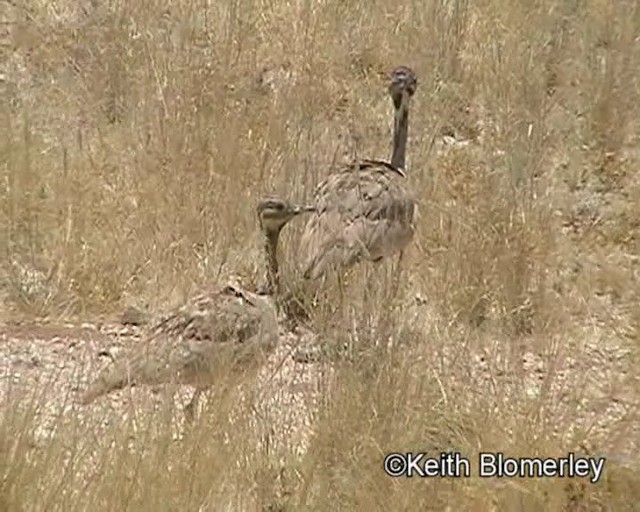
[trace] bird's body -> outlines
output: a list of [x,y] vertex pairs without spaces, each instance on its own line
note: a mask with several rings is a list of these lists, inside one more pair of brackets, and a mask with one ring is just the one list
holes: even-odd
[[[85,405],[108,393],[132,385],[154,385],[170,383],[192,385],[197,389],[189,408],[191,412],[201,392],[210,386],[215,378],[223,371],[244,372],[260,366],[277,344],[279,336],[278,309],[270,295],[249,292],[237,286],[228,285],[218,290],[200,295],[162,318],[151,327],[147,336],[119,361],[101,373],[83,394],[81,400]],[[258,213],[265,240],[268,285],[265,293],[278,293],[277,247],[280,230],[295,216],[310,209],[292,205],[277,198],[270,198],[259,203]]]
[[407,245],[414,236],[413,220],[415,204],[407,188],[406,179],[401,171],[384,162],[363,160],[352,164],[331,175],[318,187],[315,197],[316,212],[307,223],[301,242],[307,256],[304,266],[306,278],[316,279],[331,268],[350,266],[362,260],[376,261],[393,254]]
[[317,188],[314,195],[315,212],[308,221],[301,239],[301,246],[305,259],[303,266],[303,277],[314,279],[323,275],[331,268],[348,267],[362,260],[376,261],[402,251],[413,238],[414,226],[415,201],[405,174],[405,157],[408,132],[408,105],[410,97],[414,94],[417,82],[413,71],[405,67],[399,67],[394,70],[389,90],[395,106],[395,122],[393,151],[391,163],[366,159],[354,162],[329,175]]
[[208,388],[212,378],[223,370],[235,370],[228,365],[237,366],[249,370],[260,363],[275,346],[278,340],[278,321],[274,307],[269,299],[232,286],[228,286],[218,291],[196,297],[182,307],[163,318],[151,328],[149,335],[127,355],[101,374],[83,395],[82,402],[89,403],[100,396],[124,387],[143,384],[156,385],[169,383],[191,385],[198,389]]

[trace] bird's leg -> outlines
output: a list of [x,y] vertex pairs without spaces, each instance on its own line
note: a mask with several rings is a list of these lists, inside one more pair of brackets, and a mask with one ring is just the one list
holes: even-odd
[[343,277],[342,272],[338,271],[337,274],[338,285],[339,297],[339,307],[342,311],[344,304],[344,296]]
[[402,263],[404,251],[400,251],[396,264],[392,282],[391,295],[394,299],[396,297],[399,289],[400,281],[402,270]]
[[184,411],[187,424],[192,425],[194,422],[198,404],[200,397],[202,393],[202,389],[196,388],[191,400],[185,407]]
[[[335,326],[343,326],[347,325],[347,318],[345,299],[345,285],[344,281],[345,277],[345,272],[341,269],[337,271],[337,277],[339,300],[337,307],[338,311],[336,315],[334,315]],[[332,359],[336,355],[336,351],[340,351],[333,341],[327,348],[330,350]]]

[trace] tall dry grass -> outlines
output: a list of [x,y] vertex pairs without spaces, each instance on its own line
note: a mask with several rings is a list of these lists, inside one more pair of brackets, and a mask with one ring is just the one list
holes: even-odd
[[[391,265],[354,270],[345,299],[336,309],[338,290],[330,288],[312,316],[313,326],[328,343],[349,342],[356,356],[337,364],[316,416],[307,452],[255,449],[249,413],[232,422],[217,401],[190,437],[174,443],[169,412],[141,426],[125,422],[108,425],[97,441],[85,422],[61,414],[46,446],[33,442],[42,395],[5,399],[0,427],[0,508],[6,510],[562,510],[633,510],[640,494],[635,424],[640,387],[632,369],[637,368],[638,297],[640,81],[640,6],[631,0],[509,2],[501,0],[355,3],[331,0],[286,2],[251,1],[43,2],[4,2],[0,206],[0,286],[4,317],[92,318],[138,302],[161,310],[236,273],[252,283],[261,267],[253,205],[262,194],[274,192],[304,201],[332,164],[357,155],[385,158],[390,152],[390,108],[383,77],[396,64],[412,65],[420,79],[411,117],[409,178],[420,202],[416,242],[405,256],[398,292],[394,292]],[[609,456],[605,480],[593,486],[580,480],[392,480],[381,471],[384,452],[460,450],[470,457],[485,449],[532,456],[588,451]],[[300,224],[288,228],[285,244],[287,282],[298,287],[295,244]],[[627,370],[606,370],[597,347],[623,354]],[[532,353],[540,360],[545,377],[531,385],[526,364]],[[470,142],[443,147],[442,135]],[[79,471],[91,451],[94,467]],[[585,416],[585,402],[594,402],[595,414]],[[602,395],[590,395],[595,380]]]

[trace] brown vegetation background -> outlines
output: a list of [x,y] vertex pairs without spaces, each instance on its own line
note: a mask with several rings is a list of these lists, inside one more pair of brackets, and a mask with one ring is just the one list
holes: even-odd
[[[0,178],[0,290],[3,318],[95,319],[138,304],[157,312],[238,274],[248,285],[255,282],[262,266],[254,209],[259,197],[272,192],[304,202],[332,165],[358,155],[385,159],[390,155],[391,106],[385,90],[385,75],[399,63],[413,67],[420,78],[411,113],[408,178],[419,199],[418,232],[404,260],[399,291],[391,293],[389,265],[358,269],[338,310],[321,305],[312,315],[313,328],[326,339],[358,340],[360,357],[338,366],[315,416],[308,449],[301,455],[254,451],[245,444],[250,426],[230,425],[218,409],[199,435],[174,448],[168,429],[159,426],[133,450],[124,449],[128,426],[114,427],[92,484],[73,476],[83,450],[69,454],[69,445],[92,444],[81,425],[60,427],[48,450],[32,455],[24,433],[36,429],[34,416],[7,398],[0,426],[0,501],[5,510],[295,510],[634,510],[640,497],[638,402],[640,176],[640,4],[632,0],[424,1],[265,0],[94,2],[3,0],[2,4]],[[496,450],[515,455],[561,456],[570,451],[608,456],[605,479],[594,486],[582,480],[393,480],[381,471],[384,452],[459,450],[473,459],[479,451]],[[287,283],[297,287],[296,242],[302,223],[292,222],[281,250]],[[328,290],[325,300],[339,302],[336,290]]]

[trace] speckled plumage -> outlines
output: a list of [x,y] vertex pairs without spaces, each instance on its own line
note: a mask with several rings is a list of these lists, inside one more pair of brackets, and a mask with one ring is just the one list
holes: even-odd
[[405,172],[405,156],[408,133],[408,101],[416,91],[417,81],[412,69],[402,66],[393,70],[389,91],[395,110],[395,125],[391,163],[365,159],[354,162],[333,173],[317,187],[314,196],[315,212],[308,221],[301,239],[302,252],[305,256],[303,270],[305,278],[318,278],[332,268],[350,266],[362,260],[376,261],[402,251],[412,239],[414,234],[413,222],[416,205]]
[[213,293],[200,295],[162,319],[153,326],[148,337],[135,347],[112,367],[103,371],[85,393],[82,399],[83,403],[89,403],[100,396],[123,387],[139,384],[155,385],[169,382],[192,385],[199,389],[208,387],[212,375],[217,374],[216,365],[230,363],[246,367],[261,363],[278,342],[278,322],[275,308],[269,299],[228,285],[223,289]]
[[[213,377],[224,371],[249,370],[260,365],[275,347],[279,338],[278,312],[276,304],[269,296],[254,293],[229,285],[219,290],[197,296],[152,325],[147,336],[112,366],[102,372],[83,394],[81,401],[86,404],[105,394],[132,385],[141,384],[154,385],[168,383],[193,385],[196,389],[191,410],[201,391],[211,385]],[[278,293],[277,247],[280,231],[293,217],[311,208],[293,205],[278,198],[271,197],[260,202],[257,211],[265,241],[265,253],[267,265],[267,293]]]
[[329,268],[352,265],[362,260],[376,261],[403,249],[411,240],[414,233],[413,220],[415,205],[403,173],[387,163],[370,160],[364,160],[353,164],[331,175],[317,187],[315,197],[316,211],[309,220],[301,239],[301,244],[307,257],[304,266],[305,277],[314,279],[325,273]]

